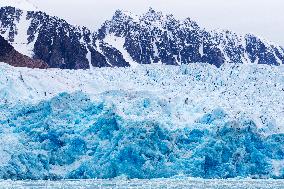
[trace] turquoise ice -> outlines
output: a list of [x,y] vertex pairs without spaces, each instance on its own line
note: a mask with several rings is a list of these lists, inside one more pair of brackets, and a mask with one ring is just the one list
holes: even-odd
[[[277,133],[265,135],[263,129],[257,127],[256,123],[252,119],[245,117],[233,120],[229,118],[221,108],[217,108],[210,113],[203,115],[191,124],[187,124],[182,127],[175,127],[175,122],[171,120],[171,111],[167,110],[167,104],[158,103],[155,97],[151,98],[137,97],[139,102],[123,112],[118,111],[117,107],[119,102],[108,100],[112,98],[100,98],[96,101],[92,100],[85,94],[80,92],[70,94],[63,93],[49,100],[43,101],[37,104],[19,105],[15,106],[1,105],[0,152],[1,156],[0,165],[0,178],[7,179],[61,179],[114,178],[120,176],[145,179],[156,178],[166,178],[181,175],[192,177],[211,178],[229,178],[240,177],[263,178],[284,178],[284,134]],[[160,119],[145,118],[144,114],[151,114],[155,109],[163,107]],[[144,119],[132,118],[124,114],[143,115]],[[113,99],[119,93],[114,91],[109,94]]]

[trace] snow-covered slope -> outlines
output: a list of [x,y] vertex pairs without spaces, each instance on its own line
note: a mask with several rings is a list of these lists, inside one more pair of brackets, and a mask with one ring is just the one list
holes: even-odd
[[70,70],[50,69],[44,70],[21,68],[14,68],[5,64],[0,64],[0,178],[9,179],[45,179],[66,178],[70,179],[89,178],[112,178],[123,175],[132,178],[157,178],[184,175],[193,177],[214,178],[248,177],[255,178],[284,178],[284,70],[283,66],[253,65],[225,65],[219,69],[212,65],[199,63],[186,66],[139,65],[134,68],[94,68],[90,70]]

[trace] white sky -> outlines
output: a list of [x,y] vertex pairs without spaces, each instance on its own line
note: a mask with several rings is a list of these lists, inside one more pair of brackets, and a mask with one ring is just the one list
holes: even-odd
[[106,19],[110,19],[117,9],[127,10],[137,14],[141,14],[147,11],[150,6],[167,14],[171,13],[180,19],[183,19],[189,17],[197,21],[200,26],[210,29],[215,29],[219,28],[232,30],[239,33],[253,33],[268,39],[281,45],[284,46],[284,0],[29,0],[32,2],[40,9],[45,11],[50,14],[58,16],[65,19],[72,24],[83,25],[88,27],[93,30],[96,30]]

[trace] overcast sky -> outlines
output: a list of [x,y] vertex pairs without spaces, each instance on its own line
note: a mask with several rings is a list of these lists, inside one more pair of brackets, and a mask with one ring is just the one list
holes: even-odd
[[219,28],[232,30],[241,33],[254,33],[270,40],[284,46],[284,0],[30,0],[41,9],[49,13],[63,18],[73,24],[84,25],[93,30],[97,29],[105,20],[111,18],[115,10],[119,9],[131,11],[136,14],[141,14],[147,11],[149,6],[168,14],[170,13],[181,19],[189,17],[197,21],[201,27],[204,27],[210,29],[217,29]]

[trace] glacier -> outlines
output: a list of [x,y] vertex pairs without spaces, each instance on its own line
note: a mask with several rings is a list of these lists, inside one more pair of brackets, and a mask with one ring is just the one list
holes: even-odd
[[198,64],[184,65],[179,67],[158,65],[138,66],[134,68],[95,68],[91,70],[62,70],[52,69],[44,70],[21,68],[14,68],[5,64],[0,64],[0,136],[0,179],[88,179],[95,178],[106,179],[120,177],[145,179],[160,178],[171,178],[175,176],[195,177],[208,179],[233,178],[251,178],[258,179],[269,178],[284,179],[283,85],[284,81],[283,68],[264,65],[228,65],[219,69],[207,64]]
[[[255,65],[233,64],[224,65],[219,69],[211,65],[199,63],[179,66],[151,65],[139,65],[135,67],[123,68],[94,68],[91,70],[71,70],[49,69],[45,70],[22,68],[15,68],[0,62],[0,103],[10,104],[11,106],[17,104],[31,104],[38,103],[43,100],[47,100],[63,92],[72,93],[77,91],[81,91],[89,95],[92,100],[96,100],[102,98],[106,98],[111,101],[117,101],[117,107],[120,112],[124,112],[131,108],[135,108],[138,113],[140,103],[139,97],[142,92],[149,99],[153,98],[160,99],[158,104],[165,104],[165,108],[172,112],[170,119],[174,120],[177,127],[186,123],[193,123],[195,119],[219,107],[223,108],[228,115],[232,118],[237,118],[241,116],[247,116],[253,119],[258,127],[262,128],[269,134],[280,132],[284,133],[284,115],[283,111],[284,107],[284,66]],[[143,118],[161,119],[162,114],[160,109],[153,107],[151,114],[146,112],[143,116],[135,115],[136,119]],[[110,93],[120,94],[113,98]],[[127,115],[127,112],[122,115]]]
[[[223,109],[216,109],[210,113],[204,115],[192,125],[186,125],[182,128],[175,128],[175,123],[170,120],[158,120],[148,119],[140,120],[122,117],[116,110],[116,105],[105,100],[92,102],[88,96],[81,92],[71,94],[62,93],[55,97],[35,105],[8,107],[1,107],[2,112],[8,113],[1,120],[1,151],[0,178],[9,179],[68,179],[113,178],[124,175],[130,178],[148,179],[153,178],[166,178],[178,175],[206,178],[228,178],[241,177],[264,178],[284,178],[284,166],[273,168],[273,161],[284,161],[284,133],[263,136],[253,120],[246,118],[234,120],[229,119]],[[141,114],[151,111],[152,105],[156,107],[155,100],[149,99],[144,99],[137,113],[135,109],[130,108],[127,112],[133,114]]]
[[227,65],[219,69],[207,64],[195,64],[179,66],[148,65],[132,68],[95,68],[91,70],[63,70],[53,69],[43,70],[23,68],[14,68],[5,64],[0,64],[0,168],[0,179],[87,179],[96,178],[105,179],[119,177],[146,179],[159,178],[171,178],[175,176],[196,177],[212,179],[227,178],[251,178],[258,179],[269,178],[284,179],[284,174],[283,85],[284,81],[283,68],[265,65]]

